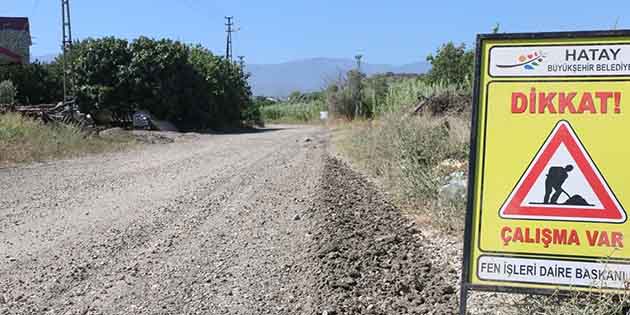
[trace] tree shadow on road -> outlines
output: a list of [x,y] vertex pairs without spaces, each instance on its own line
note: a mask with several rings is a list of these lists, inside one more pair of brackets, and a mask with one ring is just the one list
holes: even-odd
[[202,132],[199,133],[206,134],[249,134],[264,133],[285,130],[290,130],[295,128],[288,126],[283,126],[281,127],[277,126],[272,127],[267,127],[245,128],[233,128],[214,130]]

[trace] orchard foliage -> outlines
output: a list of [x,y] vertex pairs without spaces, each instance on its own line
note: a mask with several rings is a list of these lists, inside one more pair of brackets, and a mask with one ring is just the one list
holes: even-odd
[[73,45],[71,60],[76,88],[80,103],[89,106],[84,110],[106,109],[119,114],[124,114],[138,109],[147,110],[157,117],[171,121],[180,127],[188,129],[194,129],[238,124],[242,114],[251,104],[251,94],[246,75],[237,65],[213,54],[208,50],[200,46],[191,46],[175,41],[165,39],[157,40],[141,37],[131,42],[114,38],[88,39]]
[[[210,51],[200,46],[193,46],[166,39],[158,40],[142,37],[130,42],[124,39],[107,37],[98,39],[88,39],[75,43],[67,56],[67,64],[72,70],[68,82],[77,99],[82,111],[91,112],[103,110],[111,112],[115,116],[126,116],[137,110],[147,110],[160,119],[169,120],[184,129],[198,129],[236,125],[246,116],[251,115],[251,92],[247,81],[248,75],[237,65],[221,57],[213,55]],[[10,80],[17,85],[19,103],[52,103],[62,100],[61,68],[63,59],[59,56],[51,65],[35,64],[8,69],[0,72],[0,80]]]

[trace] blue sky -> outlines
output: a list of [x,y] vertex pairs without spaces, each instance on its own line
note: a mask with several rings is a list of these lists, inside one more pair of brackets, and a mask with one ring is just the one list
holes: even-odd
[[[420,61],[446,41],[464,42],[472,46],[476,33],[490,31],[498,21],[503,32],[561,31],[576,30],[611,29],[618,18],[618,28],[630,28],[630,16],[623,14],[630,9],[630,1],[512,1],[508,0],[468,1],[448,1],[395,0],[383,1],[359,0],[224,0],[71,0],[72,10],[73,34],[75,38],[114,36],[132,38],[142,35],[159,38],[166,37],[202,44],[218,54],[224,54],[225,47],[224,16],[234,15],[241,31],[234,35],[234,55],[245,55],[248,63],[274,63],[314,57],[350,58],[358,53],[363,53],[366,62],[373,63],[403,64]],[[2,0],[0,16],[26,16],[30,18],[34,44],[31,55],[40,56],[57,52],[60,40],[60,0]]]

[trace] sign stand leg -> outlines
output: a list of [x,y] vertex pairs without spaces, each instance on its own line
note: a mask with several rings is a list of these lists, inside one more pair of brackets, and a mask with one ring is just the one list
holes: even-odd
[[468,293],[468,289],[466,285],[462,283],[460,290],[460,301],[459,314],[462,315],[467,315],[467,303]]

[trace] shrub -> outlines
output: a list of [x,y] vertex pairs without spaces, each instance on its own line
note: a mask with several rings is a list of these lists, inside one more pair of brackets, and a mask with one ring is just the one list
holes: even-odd
[[14,104],[17,93],[17,91],[15,87],[11,81],[7,80],[0,82],[0,106],[3,105],[9,104]]
[[345,118],[351,120],[355,118],[356,111],[357,101],[352,94],[349,89],[342,87],[337,87],[333,88],[329,88],[327,95],[327,109],[329,113],[333,116]]
[[351,120],[360,117],[371,117],[372,113],[370,103],[366,100],[366,96],[364,88],[364,82],[366,75],[356,70],[349,70],[345,78],[340,78],[339,81],[329,87],[326,91],[326,97],[329,113],[333,116],[344,118]]
[[264,122],[260,107],[261,106],[253,105],[244,110],[241,114],[241,120],[245,126],[250,127],[259,126],[264,128]]
[[0,67],[0,81],[9,80],[13,83],[17,90],[15,98],[16,103],[25,104],[49,104],[59,102],[62,98],[63,92],[61,76],[62,78],[62,72],[58,64],[46,64],[35,63],[23,65],[13,65]]

